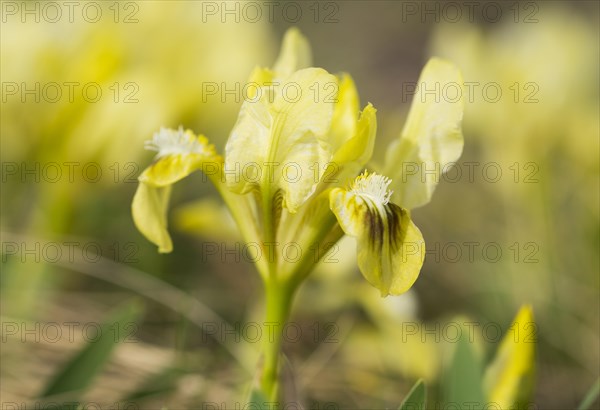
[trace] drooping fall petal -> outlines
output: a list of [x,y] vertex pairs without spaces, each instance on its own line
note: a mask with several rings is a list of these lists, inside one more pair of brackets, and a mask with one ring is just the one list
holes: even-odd
[[388,201],[391,194],[387,189],[390,180],[380,175],[364,173],[356,179],[350,191],[335,187],[330,194],[330,206],[344,232],[357,239],[358,265],[363,275],[371,285],[380,290],[382,296],[402,294],[410,288],[417,278],[424,260],[425,251],[423,238],[419,230],[411,220],[407,211]]
[[134,196],[132,204],[132,213],[135,225],[144,236],[159,247],[159,252],[164,253],[172,252],[172,242],[167,230],[167,212],[171,189],[171,185],[184,178],[194,171],[211,167],[217,168],[220,158],[216,153],[213,146],[209,144],[207,139],[202,136],[196,136],[190,131],[163,129],[153,135],[153,139],[147,142],[146,147],[158,152],[154,163],[143,171],[139,178],[140,183]]
[[134,222],[139,231],[150,241],[158,246],[160,253],[168,253],[172,251],[172,242],[167,229],[167,217],[166,217],[171,188],[170,186],[157,188],[140,181],[132,203],[132,213]]

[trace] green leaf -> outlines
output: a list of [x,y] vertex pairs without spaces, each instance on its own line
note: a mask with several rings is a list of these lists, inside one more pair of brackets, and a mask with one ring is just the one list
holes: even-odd
[[257,388],[253,388],[250,394],[250,397],[244,408],[255,410],[267,410],[269,405],[267,399],[261,391]]
[[76,396],[88,387],[107,361],[114,347],[132,334],[132,326],[143,310],[139,302],[133,301],[115,310],[107,321],[100,325],[97,337],[82,348],[60,371],[56,373],[42,393],[39,398],[44,398],[61,394],[69,393],[69,397]]
[[138,402],[151,397],[168,393],[176,389],[179,379],[187,373],[183,369],[169,367],[154,375],[149,378],[138,388],[127,395],[128,396],[121,401],[124,403]]
[[453,405],[459,408],[481,408],[485,405],[482,384],[482,366],[480,361],[474,350],[473,345],[467,338],[469,332],[464,328],[457,343],[451,365],[445,375],[444,391],[445,405]]
[[398,410],[424,410],[426,407],[426,388],[424,383],[422,379],[417,381],[400,406]]
[[578,410],[586,410],[591,409],[593,404],[598,398],[600,394],[600,377],[596,382],[590,389],[578,407]]

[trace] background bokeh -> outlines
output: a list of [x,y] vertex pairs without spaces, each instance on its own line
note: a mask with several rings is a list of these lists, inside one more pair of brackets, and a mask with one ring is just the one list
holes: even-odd
[[[304,333],[284,346],[300,397],[308,403],[335,404],[341,408],[380,408],[397,406],[419,376],[437,391],[450,355],[449,323],[472,321],[481,356],[489,360],[498,345],[497,329],[506,330],[521,305],[531,303],[537,324],[537,380],[534,399],[537,408],[575,408],[600,374],[599,224],[599,7],[596,1],[470,2],[344,1],[284,3],[272,9],[264,2],[99,2],[100,16],[78,1],[71,16],[64,2],[2,2],[1,38],[2,273],[1,402],[28,403],[36,399],[55,374],[85,342],[84,325],[103,322],[112,309],[136,297],[144,309],[128,343],[120,344],[85,395],[89,402],[114,403],[130,397],[141,408],[188,408],[199,403],[221,403],[240,396],[251,378],[258,344],[240,342],[231,334],[207,335],[207,324],[226,322],[243,330],[245,323],[261,322],[261,284],[251,263],[235,256],[239,249],[214,189],[197,174],[175,186],[170,217],[175,252],[163,256],[136,231],[129,212],[139,173],[153,160],[142,144],[161,126],[190,128],[205,135],[222,151],[242,100],[240,90],[253,67],[273,64],[285,29],[297,25],[312,43],[315,65],[354,76],[363,105],[370,101],[378,110],[379,128],[375,157],[382,160],[388,143],[399,135],[412,97],[409,90],[429,56],[441,56],[457,64],[470,87],[463,123],[465,150],[455,168],[442,178],[431,203],[412,212],[429,248],[425,264],[414,289],[404,296],[382,300],[364,281],[354,264],[353,241],[341,242],[336,263],[322,264],[300,293],[292,319]],[[233,253],[209,254],[207,244],[215,243]],[[415,325],[420,332],[409,335],[407,324]]]

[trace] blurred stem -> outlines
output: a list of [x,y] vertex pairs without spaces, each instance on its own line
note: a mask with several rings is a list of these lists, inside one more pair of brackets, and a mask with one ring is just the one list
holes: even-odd
[[[33,251],[37,253],[35,261],[28,260],[20,260],[16,257],[9,259],[7,264],[3,266],[2,287],[3,298],[8,296],[12,302],[3,305],[5,315],[9,315],[25,317],[31,316],[35,311],[35,305],[43,299],[42,289],[55,289],[60,283],[61,275],[51,275],[51,268],[50,264],[39,263],[39,251]],[[69,231],[69,220],[73,211],[72,188],[65,184],[42,184],[35,198],[36,205],[26,217],[24,224],[23,232],[31,235],[32,240],[28,243],[22,242],[22,246],[28,249],[35,249],[41,239],[55,239],[58,235],[62,235]]]
[[279,367],[282,342],[282,331],[289,317],[292,303],[296,288],[288,283],[278,280],[277,275],[271,275],[265,282],[266,316],[264,325],[267,329],[267,333],[263,340],[263,354],[264,362],[260,381],[261,389],[266,398],[270,400],[278,400],[279,390]]

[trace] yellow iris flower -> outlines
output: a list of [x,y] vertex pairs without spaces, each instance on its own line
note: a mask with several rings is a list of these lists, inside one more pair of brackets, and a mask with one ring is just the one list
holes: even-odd
[[[415,97],[407,123],[399,139],[390,146],[383,171],[396,182],[376,172],[362,171],[372,156],[377,126],[376,109],[369,103],[359,112],[359,99],[353,80],[348,74],[333,75],[321,68],[312,67],[310,45],[297,29],[286,32],[280,55],[272,69],[258,67],[251,73],[247,95],[226,145],[224,157],[220,156],[204,136],[196,136],[192,131],[161,129],[146,146],[158,152],[155,162],[139,177],[140,184],[132,204],[133,217],[138,229],[163,252],[171,252],[172,244],[167,229],[167,209],[171,185],[198,169],[209,177],[223,197],[246,242],[260,244],[264,257],[257,260],[258,270],[265,279],[276,276],[295,285],[308,275],[320,257],[345,233],[357,239],[358,266],[365,278],[385,296],[401,294],[409,289],[416,280],[424,260],[425,250],[422,234],[411,220],[408,209],[428,203],[437,181],[436,177],[420,180],[417,175],[404,176],[401,163],[414,161],[418,166],[442,168],[459,157],[462,150],[462,100],[453,102],[433,101]],[[452,64],[433,58],[424,69],[420,82],[463,83],[460,74]],[[281,248],[292,242],[305,254],[293,263],[281,254]]]

